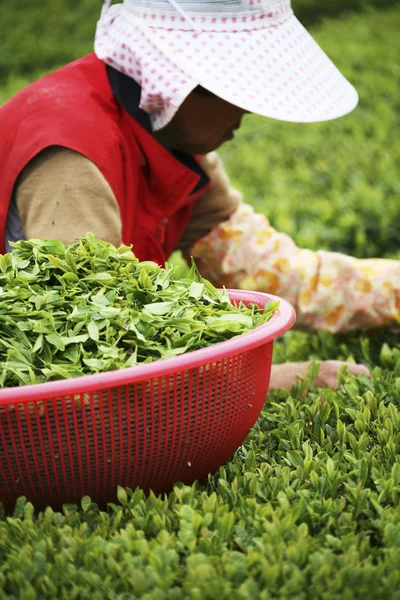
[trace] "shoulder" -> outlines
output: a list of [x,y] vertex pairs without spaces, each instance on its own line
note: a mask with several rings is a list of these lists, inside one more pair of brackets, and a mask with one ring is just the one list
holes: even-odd
[[108,80],[105,66],[93,53],[44,77],[25,88],[0,108],[0,128],[3,133],[3,152],[12,151],[18,163],[25,163],[45,148],[51,146],[63,146],[89,157],[100,166],[113,154],[118,154],[121,142],[120,117],[120,109],[112,93]]
[[69,129],[82,130],[91,132],[96,130],[113,132],[113,124],[117,125],[120,111],[109,85],[105,66],[93,53],[83,58],[73,62],[27,86],[12,98],[0,108],[0,121],[10,128],[14,126],[26,136],[31,129],[45,128],[49,130],[56,127],[66,135]]

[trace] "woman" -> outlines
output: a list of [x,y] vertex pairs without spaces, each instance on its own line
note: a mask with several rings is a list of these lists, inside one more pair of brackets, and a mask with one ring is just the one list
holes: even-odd
[[[296,308],[299,326],[337,331],[400,323],[400,263],[388,260],[359,260],[339,254],[298,249],[290,238],[273,230],[264,216],[255,214],[229,182],[215,149],[233,137],[246,112],[294,122],[313,122],[336,118],[349,112],[357,105],[357,94],[291,13],[290,0],[181,0],[127,0],[110,8],[106,2],[96,32],[95,53],[81,59],[25,88],[0,109],[0,128],[3,132],[0,167],[0,227],[3,251],[9,249],[9,242],[24,237],[56,237],[68,243],[89,231],[115,245],[130,244],[137,257],[163,263],[174,249],[181,249],[186,256],[194,255],[204,275],[216,284],[276,293],[290,301]],[[270,387],[289,387],[297,377],[305,374],[309,363],[289,363],[274,367]],[[328,361],[322,364],[316,384],[336,387],[339,362]],[[369,371],[361,365],[349,365],[353,374]]]

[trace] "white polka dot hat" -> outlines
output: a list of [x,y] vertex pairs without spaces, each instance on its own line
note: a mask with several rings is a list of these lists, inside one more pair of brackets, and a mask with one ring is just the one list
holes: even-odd
[[140,107],[149,113],[154,131],[161,128],[169,122],[185,98],[198,84],[225,100],[250,112],[276,119],[293,122],[317,122],[337,118],[353,110],[358,102],[357,92],[332,63],[292,13],[290,0],[126,0],[121,4],[110,6],[106,0],[96,31],[95,52],[100,59],[136,80],[142,87]]

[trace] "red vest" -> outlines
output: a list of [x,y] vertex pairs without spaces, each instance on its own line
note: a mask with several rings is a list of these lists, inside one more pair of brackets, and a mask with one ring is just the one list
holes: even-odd
[[199,181],[200,177],[173,157],[117,103],[110,87],[105,66],[93,53],[45,77],[25,88],[0,108],[0,253],[5,252],[4,235],[8,207],[16,180],[20,172],[33,157],[48,146],[62,146],[83,154],[96,164],[112,188],[119,205],[123,228],[123,240],[125,244],[132,244],[134,253],[142,260],[151,260],[162,264],[176,247],[190,217],[194,201],[206,191],[204,187],[196,193],[192,193]]

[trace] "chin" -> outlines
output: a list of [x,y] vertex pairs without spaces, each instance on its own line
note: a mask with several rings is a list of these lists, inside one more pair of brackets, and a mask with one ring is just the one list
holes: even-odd
[[197,143],[181,145],[183,146],[177,149],[187,154],[194,155],[204,155],[209,153],[215,150],[222,145],[223,141],[219,140],[218,142],[208,143],[197,144]]

